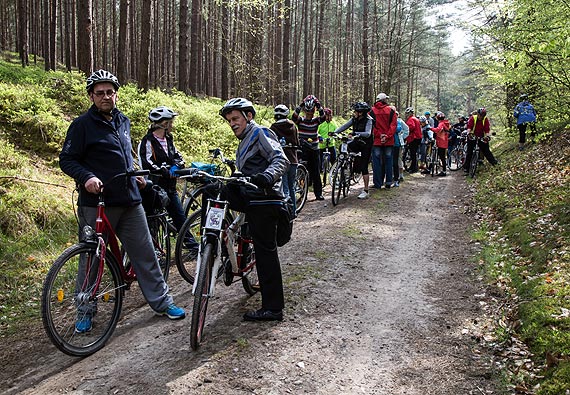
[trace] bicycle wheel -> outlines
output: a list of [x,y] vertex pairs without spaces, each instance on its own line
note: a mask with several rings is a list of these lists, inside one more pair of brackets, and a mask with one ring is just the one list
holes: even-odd
[[197,282],[195,290],[191,323],[191,333],[190,342],[192,350],[197,350],[201,342],[205,321],[209,297],[209,289],[212,276],[212,271],[214,262],[215,250],[215,245],[209,242],[206,243],[202,252],[201,264],[199,272],[197,274]]
[[171,242],[166,217],[166,211],[160,214],[147,217],[148,226],[155,251],[165,282],[168,278],[171,261]]
[[334,169],[333,174],[332,189],[331,193],[332,203],[335,207],[339,202],[343,184],[344,176],[343,178],[344,171],[343,166],[339,165]]
[[186,218],[193,213],[201,209],[202,203],[202,196],[205,185],[200,185],[202,186],[197,187],[190,191],[184,202],[184,211]]
[[474,178],[476,174],[477,168],[478,167],[479,153],[478,149],[474,149],[473,152],[469,169],[469,174],[471,178]]
[[435,145],[431,147],[430,160],[430,173],[432,177],[436,174],[436,170],[438,166],[437,147],[436,149]]
[[176,239],[175,254],[175,262],[180,274],[188,283],[193,284],[196,267],[196,261],[200,239],[201,213],[201,209],[191,214],[186,220],[180,230]]
[[461,157],[463,151],[458,147],[454,147],[456,148],[453,148],[449,155],[448,162],[450,171],[455,171],[459,170],[462,166],[463,165],[463,161]]
[[342,191],[343,197],[345,197],[346,198],[349,192],[353,176],[353,162],[349,160],[345,165],[344,173],[342,179]]
[[308,178],[309,177],[308,172],[305,166],[299,163],[297,167],[295,183],[295,188],[296,210],[296,214],[299,214],[306,202],[307,198],[309,185]]
[[[96,246],[92,244],[80,243],[67,248],[56,260],[47,274],[42,291],[41,308],[43,325],[49,338],[58,349],[69,355],[83,357],[90,355],[101,349],[113,333],[120,316],[124,291],[124,285],[119,273],[118,266],[113,256],[107,254],[102,270],[100,283],[96,281],[99,270],[99,258],[96,254]],[[92,320],[92,328],[82,333],[76,333],[75,322],[90,316]]]
[[411,167],[412,160],[411,151],[408,145],[406,145],[403,154],[403,162],[405,171],[408,171]]
[[242,274],[242,284],[244,289],[249,295],[253,295],[260,290],[259,280],[256,265],[256,260],[254,248],[252,243],[244,242],[243,248],[247,249],[246,252],[240,261],[240,270]]

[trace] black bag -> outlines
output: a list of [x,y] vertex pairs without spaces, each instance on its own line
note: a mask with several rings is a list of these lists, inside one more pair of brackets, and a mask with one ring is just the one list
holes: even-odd
[[294,215],[292,201],[288,198],[283,200],[279,210],[279,215],[277,225],[277,232],[276,239],[278,247],[282,247],[290,241],[292,233],[293,227]]
[[170,199],[167,193],[164,189],[156,184],[149,188],[145,188],[141,191],[142,203],[144,209],[147,215],[151,215],[159,213],[162,209],[167,207],[170,203]]

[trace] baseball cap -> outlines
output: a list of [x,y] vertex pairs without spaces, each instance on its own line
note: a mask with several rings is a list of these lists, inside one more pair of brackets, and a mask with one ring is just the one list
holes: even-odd
[[383,101],[389,99],[389,96],[384,93],[379,93],[376,98],[376,101]]

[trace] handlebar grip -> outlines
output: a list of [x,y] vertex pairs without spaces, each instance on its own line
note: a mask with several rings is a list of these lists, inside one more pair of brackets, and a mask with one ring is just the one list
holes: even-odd
[[134,176],[145,176],[150,174],[150,170],[136,170],[130,173],[129,174],[129,175]]

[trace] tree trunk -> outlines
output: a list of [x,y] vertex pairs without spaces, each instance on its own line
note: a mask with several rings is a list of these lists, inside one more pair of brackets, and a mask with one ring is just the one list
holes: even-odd
[[121,83],[126,83],[128,80],[127,76],[129,59],[129,45],[128,34],[129,24],[130,0],[120,0],[119,21],[119,41],[122,45],[117,45],[117,77]]
[[28,17],[26,0],[18,0],[18,44],[19,54],[21,62],[22,67],[25,67],[29,65],[28,44]]
[[93,46],[92,23],[92,0],[81,0],[77,2],[78,32],[78,65],[79,69],[88,75],[93,71]]
[[189,61],[188,44],[189,40],[188,33],[189,28],[188,17],[188,0],[180,0],[179,31],[179,53],[178,90],[189,94],[189,77],[188,73]]
[[138,76],[137,78],[139,87],[146,91],[149,87],[150,47],[150,43],[152,24],[152,1],[143,1],[143,4],[141,12],[141,35],[140,54]]

